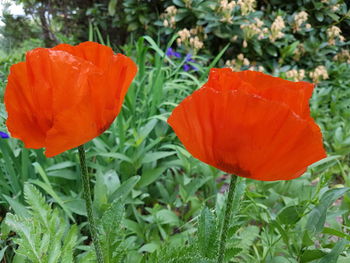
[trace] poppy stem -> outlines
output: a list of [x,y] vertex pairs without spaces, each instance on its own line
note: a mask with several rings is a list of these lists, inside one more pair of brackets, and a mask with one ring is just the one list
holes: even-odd
[[223,263],[225,254],[226,246],[227,234],[229,229],[230,221],[232,216],[232,212],[235,188],[236,183],[237,179],[237,176],[231,174],[231,178],[229,188],[224,215],[224,220],[221,232],[219,243],[219,251],[217,263]]
[[104,261],[102,251],[99,240],[96,226],[92,208],[92,203],[90,185],[89,177],[87,169],[85,154],[84,145],[82,145],[78,147],[78,148],[81,167],[81,173],[83,185],[83,193],[86,205],[87,214],[89,227],[91,235],[95,249],[97,260],[98,263],[103,263]]

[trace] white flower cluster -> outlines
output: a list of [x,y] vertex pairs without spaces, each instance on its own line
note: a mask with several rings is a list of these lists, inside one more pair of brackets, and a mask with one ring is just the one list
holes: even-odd
[[190,38],[189,42],[191,47],[192,46],[195,50],[199,50],[199,49],[203,48],[204,43],[203,42],[199,40],[198,36],[197,36]]
[[254,18],[255,22],[250,24],[243,24],[239,27],[243,30],[244,38],[246,40],[252,39],[255,35],[257,35],[259,40],[263,39],[268,33],[268,29],[267,27],[263,28],[264,24],[264,22],[258,18]]
[[254,0],[238,0],[237,3],[238,6],[240,6],[241,13],[242,15],[246,15],[250,13],[255,11],[255,7],[256,1]]
[[321,66],[316,67],[314,70],[309,73],[310,78],[312,79],[314,83],[318,83],[322,80],[325,80],[329,78],[327,70],[325,66],[319,65]]
[[336,61],[342,62],[346,62],[346,63],[350,64],[350,54],[349,50],[346,49],[342,49],[339,53],[335,55],[333,59]]
[[221,0],[220,3],[219,9],[222,13],[223,14],[223,18],[221,20],[222,22],[226,22],[232,24],[232,13],[236,5],[236,2],[234,1],[228,2],[228,0]]
[[227,60],[225,63],[226,66],[230,68],[234,71],[238,71],[240,70],[242,66],[248,66],[250,65],[250,61],[246,58],[244,56],[241,52],[237,57],[237,59]]
[[269,37],[271,42],[275,42],[275,40],[283,37],[284,35],[285,34],[281,31],[285,28],[285,24],[283,19],[281,16],[277,16],[273,23],[272,22],[271,29],[271,33]]
[[177,12],[177,9],[174,5],[170,6],[165,9],[165,13],[161,14],[161,18],[163,18],[163,26],[166,27],[175,28],[176,20],[175,21],[175,16]]
[[[302,11],[298,13],[294,16],[294,20],[293,31],[295,32],[300,30],[302,25],[302,24],[306,22],[308,18],[308,14],[304,11]],[[311,25],[309,24],[305,24],[306,28],[309,29],[311,28]]]
[[295,81],[302,81],[305,77],[305,71],[304,69],[296,70],[298,69],[293,69],[291,70],[290,70],[286,72],[286,76],[287,78],[292,80]]
[[176,39],[178,46],[184,45],[189,47],[195,50],[196,51],[202,48],[203,48],[204,44],[200,39],[198,35],[198,34],[203,32],[203,28],[201,27],[197,27],[190,30],[186,29],[186,28],[181,30],[178,32],[179,38]]
[[263,72],[265,70],[263,66],[259,65],[261,66],[254,65],[256,66],[252,66],[247,69],[249,70]]
[[336,39],[339,39],[340,42],[344,42],[345,40],[344,36],[342,36],[341,32],[342,32],[340,28],[334,25],[327,29],[328,43],[331,45],[335,45],[336,43]]
[[[330,9],[334,12],[338,11],[340,8],[340,4],[332,4],[330,7]],[[331,4],[329,0],[321,0],[322,3],[327,4]]]

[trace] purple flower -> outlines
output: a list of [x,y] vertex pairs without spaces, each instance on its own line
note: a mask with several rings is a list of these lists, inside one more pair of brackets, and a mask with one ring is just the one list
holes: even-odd
[[[197,71],[198,69],[198,68],[190,64],[186,63],[183,67],[184,71],[194,70]],[[196,60],[192,59],[192,55],[189,52],[185,57],[185,62],[190,62],[195,63],[195,61]]]
[[5,132],[0,131],[0,137],[3,139],[8,139],[10,136]]
[[175,51],[171,48],[168,48],[166,52],[166,55],[169,57],[175,56],[177,58],[181,58],[181,54]]
[[187,54],[185,58],[185,61],[188,62],[196,62],[192,59],[192,55],[191,54]]
[[184,71],[186,71],[186,72],[190,70],[191,68],[191,66],[187,64],[184,64],[183,67]]

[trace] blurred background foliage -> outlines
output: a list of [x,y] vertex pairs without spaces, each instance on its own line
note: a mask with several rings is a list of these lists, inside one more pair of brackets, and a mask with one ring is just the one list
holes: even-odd
[[[215,262],[216,243],[227,186],[227,175],[194,159],[182,146],[166,122],[171,110],[183,99],[203,84],[211,67],[230,67],[234,70],[257,70],[294,81],[303,80],[317,83],[310,105],[312,114],[322,130],[328,157],[312,166],[305,175],[295,180],[283,182],[261,182],[243,179],[237,184],[236,215],[231,225],[226,261],[231,262],[254,262],[279,263],[290,262],[350,263],[350,197],[348,193],[350,184],[350,3],[339,0],[239,0],[235,1],[193,0],[113,0],[107,1],[21,0],[15,2],[23,7],[23,15],[14,15],[10,13],[12,1],[3,1],[4,8],[0,30],[0,130],[6,132],[3,95],[10,66],[24,59],[25,51],[41,46],[51,47],[60,42],[75,44],[89,39],[109,45],[116,51],[131,56],[138,66],[138,73],[125,99],[122,111],[110,129],[87,145],[88,164],[94,185],[94,207],[99,219],[106,262]],[[6,262],[94,262],[94,255],[87,229],[84,204],[82,198],[77,151],[71,150],[51,159],[45,158],[42,150],[28,150],[16,139],[0,139],[0,205],[1,225],[0,258]]]

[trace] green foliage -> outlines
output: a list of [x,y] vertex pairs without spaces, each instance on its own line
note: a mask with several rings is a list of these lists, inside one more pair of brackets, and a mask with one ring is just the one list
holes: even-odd
[[19,247],[16,250],[16,254],[23,256],[28,262],[73,262],[73,255],[78,244],[78,229],[76,225],[69,225],[68,221],[61,216],[58,209],[52,209],[45,201],[45,199],[39,191],[33,186],[29,184],[25,184],[24,189],[25,199],[29,206],[29,217],[25,217],[8,213],[6,216],[5,223],[9,228],[9,230],[16,232],[18,236],[12,240]]

